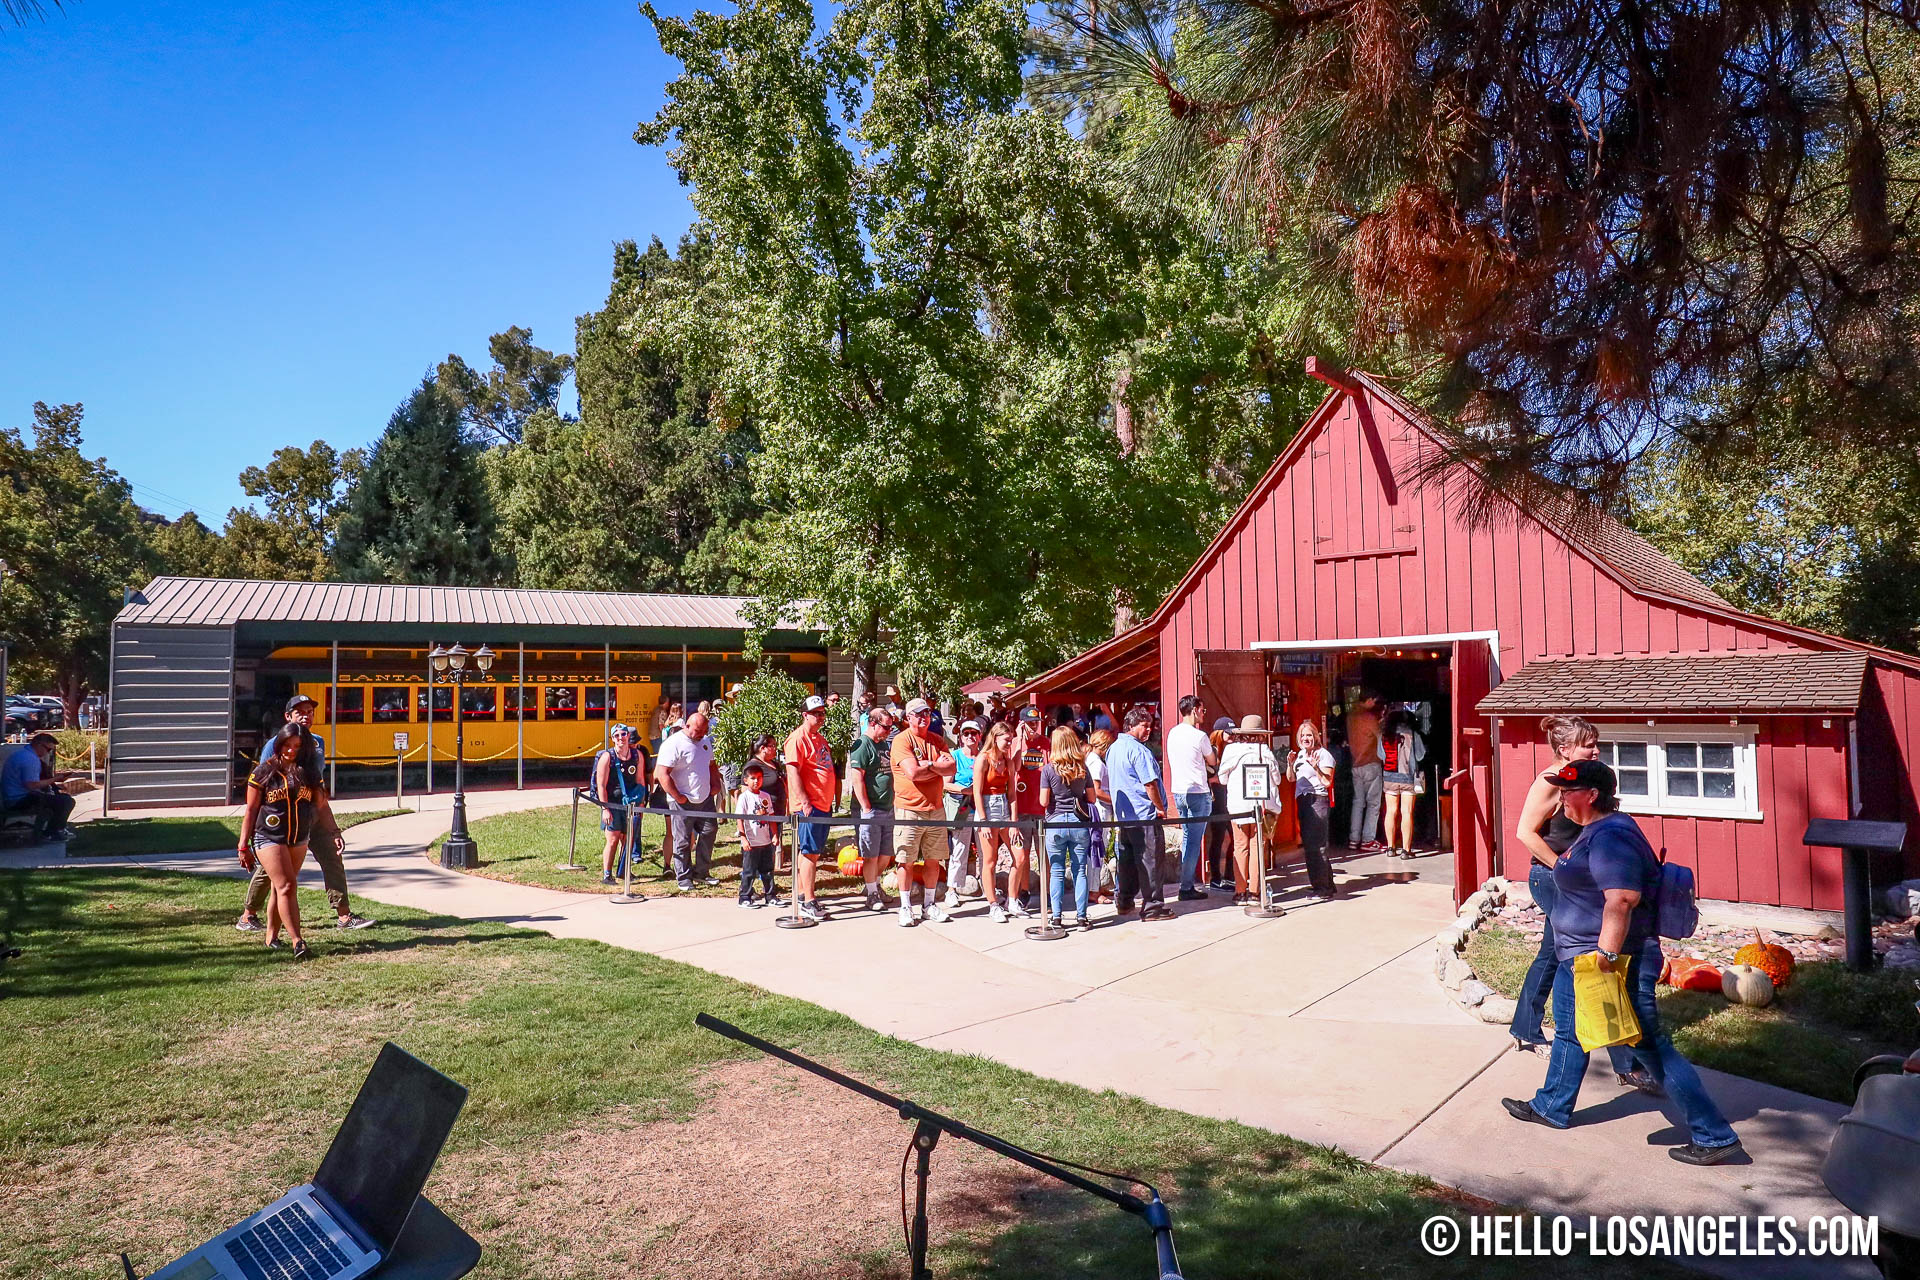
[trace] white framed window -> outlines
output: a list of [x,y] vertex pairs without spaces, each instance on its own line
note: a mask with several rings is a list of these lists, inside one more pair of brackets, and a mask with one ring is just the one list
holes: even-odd
[[1727,725],[1671,724],[1646,725],[1600,724],[1600,759],[1614,769],[1618,779],[1620,806],[1628,812],[1664,815],[1760,819],[1753,727]]

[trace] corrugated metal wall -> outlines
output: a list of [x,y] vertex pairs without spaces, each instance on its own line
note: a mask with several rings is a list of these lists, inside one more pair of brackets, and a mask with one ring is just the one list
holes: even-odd
[[221,804],[229,801],[234,684],[234,634],[230,627],[116,625],[113,630],[107,807],[155,805]]

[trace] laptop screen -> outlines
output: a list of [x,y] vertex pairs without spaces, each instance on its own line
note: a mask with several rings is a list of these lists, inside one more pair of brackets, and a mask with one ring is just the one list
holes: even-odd
[[391,1251],[467,1097],[467,1089],[390,1043],[384,1046],[313,1180],[370,1236],[383,1253]]

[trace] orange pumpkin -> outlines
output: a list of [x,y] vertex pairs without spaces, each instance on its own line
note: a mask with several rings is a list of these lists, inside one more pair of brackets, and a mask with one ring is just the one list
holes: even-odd
[[1734,958],[1736,964],[1749,965],[1766,972],[1776,989],[1783,989],[1790,980],[1795,968],[1795,958],[1787,948],[1773,941],[1764,931],[1756,929],[1754,942],[1740,948]]
[[1676,989],[1718,992],[1722,990],[1722,975],[1719,969],[1708,961],[1686,956],[1668,958],[1660,981]]

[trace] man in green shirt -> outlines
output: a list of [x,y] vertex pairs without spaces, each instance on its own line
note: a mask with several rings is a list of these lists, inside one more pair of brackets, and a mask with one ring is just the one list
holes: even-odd
[[886,746],[892,721],[887,708],[877,706],[868,713],[865,724],[847,758],[849,782],[856,813],[863,819],[872,819],[858,827],[858,846],[861,857],[866,906],[872,911],[885,911],[891,906],[877,882],[885,861],[890,861],[893,842],[892,778],[890,758]]

